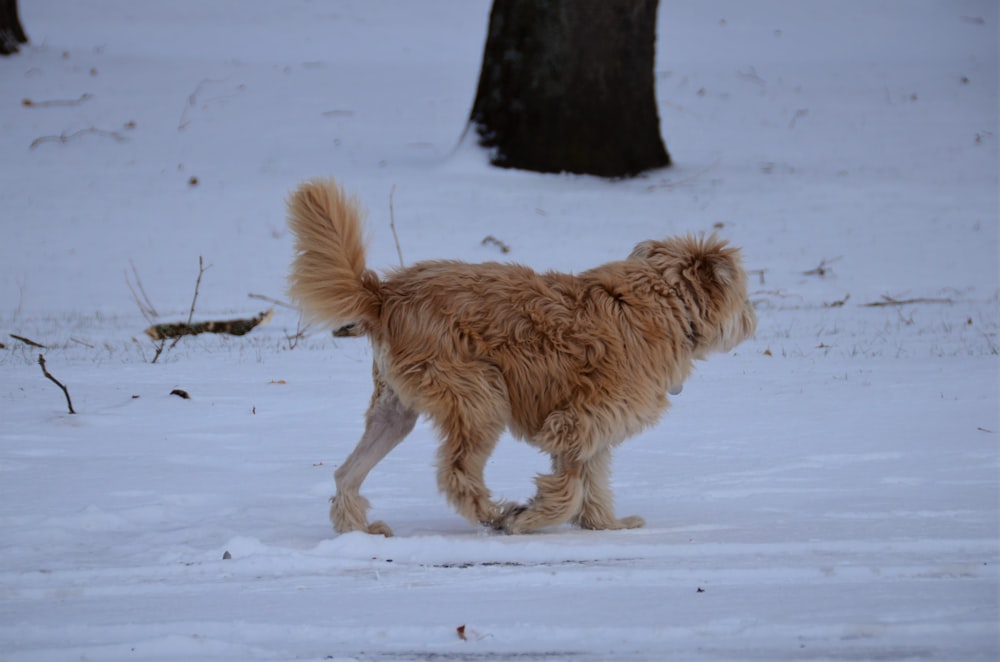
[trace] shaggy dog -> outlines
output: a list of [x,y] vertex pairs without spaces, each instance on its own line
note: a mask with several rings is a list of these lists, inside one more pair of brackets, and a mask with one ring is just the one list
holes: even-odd
[[[431,420],[442,438],[437,459],[437,486],[466,519],[513,534],[568,522],[593,530],[642,527],[642,517],[616,518],[610,486],[611,448],[656,422],[668,406],[667,392],[678,389],[693,371],[693,361],[715,351],[727,351],[754,334],[757,319],[748,298],[739,252],[716,237],[684,237],[639,243],[628,258],[573,275],[551,272],[542,274],[515,264],[427,261],[393,271],[383,278],[366,268],[361,207],[330,179],[303,183],[288,201],[290,227],[296,238],[289,292],[309,316],[332,327],[350,325],[354,335],[367,335],[372,343],[374,387],[362,439],[335,475],[336,491],[329,514],[335,530],[393,535],[385,522],[367,522],[368,501],[358,491],[370,470],[404,439],[422,413]],[[527,504],[494,502],[484,480],[484,466],[504,430],[551,455],[552,473],[536,477],[537,493]]]

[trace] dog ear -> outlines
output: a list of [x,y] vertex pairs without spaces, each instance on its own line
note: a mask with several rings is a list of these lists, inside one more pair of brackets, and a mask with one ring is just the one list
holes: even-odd
[[633,251],[629,254],[629,259],[648,259],[652,254],[658,242],[651,240],[647,240],[641,242],[634,247]]
[[628,258],[647,261],[669,278],[673,273],[690,281],[727,288],[738,287],[743,277],[739,249],[729,246],[728,242],[714,234],[708,236],[700,235],[687,235],[670,238],[661,241],[647,240],[636,245]]
[[727,242],[714,235],[696,241],[698,246],[691,254],[691,262],[687,272],[689,276],[701,282],[713,284],[725,289],[730,289],[738,286],[743,272],[741,268],[739,250],[729,246]]

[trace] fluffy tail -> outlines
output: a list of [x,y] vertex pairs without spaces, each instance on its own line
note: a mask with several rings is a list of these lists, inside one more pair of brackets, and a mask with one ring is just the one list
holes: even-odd
[[363,213],[356,197],[348,197],[333,179],[313,179],[300,185],[288,200],[288,223],[295,237],[295,252],[288,293],[303,309],[307,317],[331,327],[358,324],[364,329],[378,321],[381,305],[379,277],[365,266],[364,230]]

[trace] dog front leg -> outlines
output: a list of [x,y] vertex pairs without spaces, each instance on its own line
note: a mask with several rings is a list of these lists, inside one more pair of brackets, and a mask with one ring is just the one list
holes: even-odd
[[494,450],[509,419],[509,399],[504,378],[494,366],[465,364],[452,373],[437,373],[427,378],[432,387],[425,390],[431,405],[427,408],[439,430],[442,442],[438,452],[438,486],[453,507],[469,521],[487,526],[496,527],[506,505],[494,502],[484,479],[485,464]]
[[413,428],[418,417],[417,413],[403,406],[395,392],[386,385],[376,381],[376,389],[366,416],[365,432],[353,452],[335,472],[336,493],[331,499],[330,518],[336,532],[362,531],[392,537],[392,531],[386,523],[379,521],[369,524],[367,520],[368,500],[359,494],[361,485],[373,467],[398,445]]
[[537,493],[526,506],[512,506],[507,508],[499,527],[509,534],[527,533],[548,526],[552,526],[570,521],[580,511],[584,496],[582,473],[582,462],[557,456],[553,460],[553,473],[536,477]]
[[613,496],[610,483],[611,448],[605,448],[595,453],[582,467],[583,495],[581,510],[573,520],[585,529],[626,529],[643,527],[645,523],[641,516],[631,516],[623,518],[616,518],[614,513]]
[[487,526],[495,527],[504,507],[494,502],[484,479],[485,464],[499,440],[500,429],[474,432],[467,430],[463,433],[456,430],[446,434],[438,455],[438,486],[456,510],[469,521]]

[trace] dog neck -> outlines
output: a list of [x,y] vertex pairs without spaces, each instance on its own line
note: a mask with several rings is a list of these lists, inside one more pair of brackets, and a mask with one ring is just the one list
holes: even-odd
[[677,286],[671,288],[671,292],[678,301],[683,312],[687,326],[687,330],[685,335],[689,344],[689,350],[694,354],[700,335],[697,330],[695,322],[695,316],[693,315],[686,298]]

